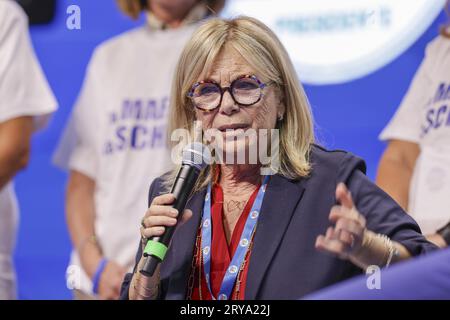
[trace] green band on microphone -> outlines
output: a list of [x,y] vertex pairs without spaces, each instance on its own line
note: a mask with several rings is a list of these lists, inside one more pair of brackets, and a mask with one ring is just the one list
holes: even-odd
[[162,261],[164,258],[168,249],[165,245],[159,242],[151,240],[149,240],[146,245],[144,252],[146,254],[154,256],[158,258]]

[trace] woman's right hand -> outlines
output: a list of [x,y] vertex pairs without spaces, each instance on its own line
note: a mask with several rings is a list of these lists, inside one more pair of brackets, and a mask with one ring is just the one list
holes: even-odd
[[[161,236],[165,231],[167,227],[174,227],[177,223],[178,211],[171,206],[175,200],[174,194],[166,194],[155,197],[152,202],[141,222],[142,225],[140,229],[141,237],[147,239],[156,236]],[[129,290],[129,297],[131,300],[152,299],[153,296],[157,296],[157,290],[159,283],[159,270],[151,277],[145,276],[137,272],[133,276]],[[180,223],[183,223],[192,217],[192,210],[186,209],[183,213]],[[140,269],[144,260],[142,257],[137,268]]]
[[[170,206],[175,200],[174,195],[169,193],[155,197],[152,202],[141,222],[142,225],[140,230],[142,238],[150,238],[154,236],[162,236],[167,227],[171,227],[177,225],[178,210]],[[192,210],[186,209],[183,213],[181,223],[185,222],[192,217]]]

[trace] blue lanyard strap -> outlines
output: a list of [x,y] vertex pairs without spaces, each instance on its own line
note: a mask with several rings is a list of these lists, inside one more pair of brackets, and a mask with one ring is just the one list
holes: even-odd
[[[246,221],[244,229],[240,238],[239,244],[228,267],[225,275],[223,279],[218,297],[219,300],[228,300],[230,297],[239,271],[245,258],[251,239],[253,233],[256,227],[260,212],[265,192],[268,184],[269,176],[265,176],[263,183],[260,188]],[[202,222],[201,252],[203,260],[206,283],[212,298],[215,299],[211,289],[211,281],[210,277],[211,259],[212,228],[211,213],[211,183],[209,183],[204,203]]]

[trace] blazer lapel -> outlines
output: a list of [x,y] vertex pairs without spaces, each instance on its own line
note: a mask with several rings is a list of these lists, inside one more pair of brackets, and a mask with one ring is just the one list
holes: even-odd
[[192,210],[193,216],[184,224],[178,227],[173,236],[171,245],[172,253],[169,261],[165,261],[169,266],[170,278],[166,296],[166,299],[173,300],[171,299],[181,300],[185,300],[186,287],[192,263],[194,246],[198,228],[201,219],[205,194],[206,194],[206,189],[193,195],[189,200],[186,207]]
[[267,269],[282,240],[284,234],[289,224],[296,207],[304,192],[304,188],[301,183],[291,181],[279,175],[273,175],[270,180],[264,198],[254,238],[254,243],[251,254],[247,282],[245,292],[245,298],[248,300],[256,299],[260,287]]

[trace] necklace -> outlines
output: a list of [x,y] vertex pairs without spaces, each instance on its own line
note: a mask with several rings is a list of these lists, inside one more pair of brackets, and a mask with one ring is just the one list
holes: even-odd
[[[192,300],[192,296],[194,288],[196,270],[197,272],[197,282],[199,293],[199,300],[203,300],[202,283],[202,269],[203,261],[201,253],[200,255],[201,241],[201,226],[198,230],[196,239],[195,243],[194,254],[192,261],[190,274],[188,282],[188,288],[186,298],[188,300]],[[240,268],[236,281],[235,287],[233,293],[233,300],[238,300],[240,295],[242,279],[244,270],[247,264],[253,244],[253,240],[255,232],[255,230],[252,235],[248,250],[246,254],[245,258]]]

